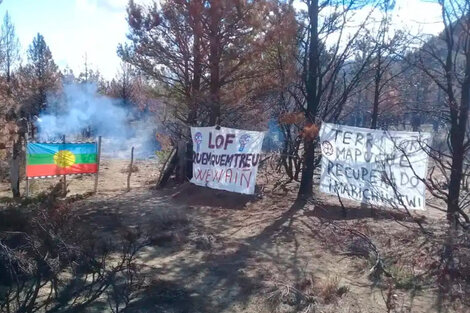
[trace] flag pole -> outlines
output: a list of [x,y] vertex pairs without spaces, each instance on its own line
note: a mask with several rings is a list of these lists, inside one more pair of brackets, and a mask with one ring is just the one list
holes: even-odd
[[97,155],[97,171],[95,174],[94,192],[95,193],[97,193],[98,181],[100,164],[101,148],[101,142],[102,138],[100,135],[98,138]]
[[28,145],[28,133],[25,137],[25,184],[26,182],[25,191],[25,197],[28,198],[29,196],[29,177],[28,177],[26,169],[27,169],[27,163],[28,149],[27,151]]
[[[67,191],[66,179],[66,175],[64,173],[63,178],[63,193],[64,197],[66,197]],[[63,142],[65,148],[66,137],[64,133],[63,138]]]

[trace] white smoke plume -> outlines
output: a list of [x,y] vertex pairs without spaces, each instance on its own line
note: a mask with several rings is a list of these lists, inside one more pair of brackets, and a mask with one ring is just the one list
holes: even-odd
[[102,156],[106,158],[130,158],[131,146],[135,146],[135,157],[143,158],[154,156],[158,146],[155,140],[155,134],[157,127],[154,119],[134,109],[123,106],[122,101],[104,96],[98,93],[96,84],[80,84],[72,83],[63,85],[63,90],[60,95],[48,97],[47,109],[39,117],[36,124],[38,128],[38,140],[43,141],[59,141],[65,134],[67,142],[90,139],[97,139],[98,136],[102,136]]

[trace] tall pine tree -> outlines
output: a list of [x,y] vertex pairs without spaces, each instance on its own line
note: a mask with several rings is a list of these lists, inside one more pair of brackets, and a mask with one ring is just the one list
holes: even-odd
[[26,116],[30,121],[34,115],[38,115],[46,106],[48,92],[54,91],[58,86],[60,76],[58,70],[58,68],[53,59],[52,54],[42,35],[38,33],[29,47],[28,52],[28,60],[29,62],[25,69],[24,69],[30,80],[30,87],[31,85],[29,100],[25,109]]

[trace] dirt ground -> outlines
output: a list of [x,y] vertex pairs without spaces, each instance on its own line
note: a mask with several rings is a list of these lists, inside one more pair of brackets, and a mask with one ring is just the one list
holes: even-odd
[[[104,160],[101,166],[98,193],[73,204],[84,222],[94,225],[103,235],[109,237],[127,227],[138,228],[149,235],[150,243],[139,253],[139,262],[145,275],[145,291],[131,303],[126,312],[327,312],[470,312],[470,308],[458,299],[447,299],[427,273],[439,264],[439,246],[420,230],[416,220],[436,236],[443,231],[443,214],[434,209],[409,216],[403,213],[360,207],[353,203],[344,203],[348,210],[344,211],[335,198],[318,194],[312,202],[295,202],[297,183],[277,184],[283,179],[268,171],[262,171],[259,176],[260,187],[256,196],[246,196],[194,186],[188,183],[159,190],[153,189],[158,173],[156,160],[136,161],[138,171],[132,174],[131,192],[125,192],[127,174],[125,171],[128,161]],[[86,193],[93,190],[93,177],[69,177],[69,195]],[[395,284],[390,284],[386,274],[376,277],[377,253],[384,262],[385,273],[392,274]],[[31,185],[32,194],[45,190],[55,180],[36,180]],[[106,303],[99,303],[89,312],[107,312]],[[9,197],[7,184],[1,184],[0,197]],[[375,258],[370,256],[371,246],[376,248]]]
[[[101,159],[98,188],[99,196],[104,197],[111,195],[115,195],[126,191],[129,162],[129,160],[125,160],[117,159],[113,160],[107,159]],[[138,188],[147,186],[155,181],[158,177],[158,167],[157,160],[154,159],[150,160],[134,160],[136,171],[132,173],[130,182],[131,188]],[[93,192],[95,177],[94,175],[76,175],[72,176],[67,176],[68,194],[70,196],[78,194],[83,194],[89,192]],[[41,192],[46,190],[60,181],[60,177],[55,178],[39,179],[34,179],[30,180],[30,195],[33,196]],[[0,182],[0,198],[7,198],[11,196],[10,187],[7,182]],[[26,186],[24,180],[20,183],[21,192],[24,193]]]

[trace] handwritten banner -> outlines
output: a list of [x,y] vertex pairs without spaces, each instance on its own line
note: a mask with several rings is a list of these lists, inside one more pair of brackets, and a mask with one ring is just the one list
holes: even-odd
[[193,175],[191,182],[197,185],[223,190],[246,194],[254,194],[258,166],[261,159],[261,150],[264,137],[264,132],[239,130],[230,128],[200,127],[192,127],[191,132],[193,143]]
[[376,130],[323,123],[320,132],[320,138],[322,154],[322,165],[320,187],[320,191],[368,204],[389,206],[421,210],[425,210],[425,185],[421,180],[426,178],[428,156],[425,150],[431,143],[431,135],[427,133]]

